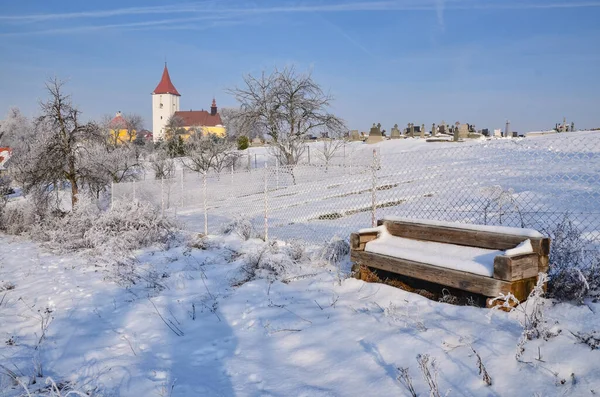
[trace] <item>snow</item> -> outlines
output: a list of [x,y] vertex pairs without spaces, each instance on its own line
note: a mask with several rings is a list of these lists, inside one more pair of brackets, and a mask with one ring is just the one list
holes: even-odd
[[514,256],[533,253],[533,248],[530,240],[528,239],[519,244],[515,247],[511,249],[509,249],[504,252],[504,255],[509,256]]
[[[490,318],[490,310],[439,303],[389,286],[347,279],[340,283],[334,268],[306,261],[299,265],[298,274],[311,274],[285,283],[271,279],[258,279],[233,288],[231,283],[239,276],[240,259],[233,259],[232,252],[251,253],[265,245],[259,240],[242,241],[232,236],[211,238],[210,248],[205,250],[179,248],[163,251],[151,249],[135,253],[142,264],[140,271],[149,281],[153,272],[162,288],[147,280],[125,289],[106,280],[105,269],[91,265],[86,257],[73,254],[56,256],[25,240],[0,236],[0,287],[13,283],[15,288],[0,292],[0,364],[29,376],[33,370],[32,358],[42,364],[45,377],[74,382],[79,390],[101,389],[96,395],[143,396],[308,396],[407,395],[396,379],[396,367],[408,367],[418,395],[428,395],[428,389],[418,369],[416,354],[428,354],[435,359],[440,372],[438,380],[443,394],[472,396],[590,395],[590,390],[600,390],[600,369],[596,350],[577,342],[572,334],[600,329],[600,303],[578,306],[544,302],[548,323],[563,331],[553,339],[527,341],[524,359],[532,364],[518,363],[514,357],[521,330],[516,313],[495,312]],[[494,382],[489,388],[481,381],[470,346],[476,349]],[[12,397],[25,394],[4,375],[0,374],[0,397]],[[39,350],[34,350],[40,335],[40,319],[52,318]],[[158,317],[157,310],[169,325],[183,331],[179,337]]]
[[[310,254],[286,267],[279,278],[269,274],[242,284],[244,260],[261,252],[267,244],[259,240],[244,241],[235,236],[211,237],[204,250],[184,246],[167,250],[147,249],[131,253],[139,260],[139,282],[126,288],[113,282],[112,272],[84,254],[54,254],[27,239],[0,236],[0,366],[0,397],[27,395],[9,379],[2,367],[15,371],[27,385],[37,362],[43,366],[44,375],[59,381],[72,381],[79,390],[98,389],[105,396],[303,396],[408,395],[396,379],[398,367],[407,367],[419,396],[429,395],[415,358],[417,354],[428,354],[437,361],[442,396],[451,388],[450,396],[517,396],[592,395],[600,390],[599,352],[577,341],[573,334],[600,330],[600,303],[590,302],[580,306],[543,300],[548,325],[563,332],[553,338],[526,341],[523,362],[515,361],[516,345],[522,331],[519,312],[506,313],[440,303],[385,285],[338,277],[349,268],[347,261],[339,269]],[[481,217],[468,217],[473,202],[446,201],[465,192],[475,198],[481,188],[490,184],[513,187],[525,210],[539,218],[536,212],[590,214],[597,212],[597,180],[570,177],[598,174],[598,144],[565,145],[566,139],[599,140],[599,133],[567,133],[519,139],[465,141],[459,145],[467,151],[445,151],[454,145],[429,143],[417,138],[371,144],[347,144],[348,161],[357,159],[353,169],[317,174],[309,168],[298,171],[296,185],[282,186],[269,196],[269,236],[310,238],[321,243],[335,234],[343,237],[371,223],[371,213],[357,210],[372,206],[372,181],[368,169],[373,148],[391,156],[406,152],[407,161],[415,161],[414,169],[382,168],[377,183],[397,186],[377,193],[377,204],[402,199],[403,205],[377,208],[377,216],[418,214],[425,197],[428,207],[461,215],[462,221],[483,223]],[[257,220],[254,225],[263,225],[264,199],[251,194],[263,192],[263,173],[255,171],[230,177],[209,191],[209,220],[211,233],[238,211]],[[191,207],[177,213],[191,231],[204,230],[198,196],[190,196]],[[494,382],[489,388],[482,382],[470,346],[476,349]],[[514,233],[515,228],[475,227],[463,223],[435,222],[447,226]],[[267,148],[253,148],[248,151],[261,168],[266,159]],[[597,242],[598,229],[589,221],[583,236]],[[470,253],[479,270],[489,272],[489,261]],[[452,262],[447,243],[437,256]],[[436,255],[435,249],[428,243],[418,254]],[[318,216],[336,211],[343,217],[323,220]],[[542,236],[533,229],[522,233],[524,239]],[[40,342],[42,322],[49,322],[45,336]],[[519,219],[503,219],[504,224],[518,224]],[[43,379],[30,387],[33,392],[43,385]],[[283,253],[287,245],[272,242]],[[465,255],[464,246],[452,255]],[[516,252],[527,249],[525,241]],[[532,227],[546,231],[530,220]],[[243,190],[244,196],[230,194]],[[190,177],[190,186],[199,183]]]
[[368,242],[365,246],[365,251],[432,265],[471,273],[488,277],[492,277],[494,270],[494,258],[505,253],[500,250],[493,250],[449,244],[440,243],[416,240],[394,236],[382,230],[377,239]]
[[420,219],[416,219],[393,216],[385,216],[384,220],[403,222],[408,222],[426,225],[460,228],[468,230],[489,232],[492,233],[498,233],[511,234],[525,237],[536,238],[541,238],[545,236],[537,231],[532,229],[501,226],[480,225],[472,224],[467,224],[455,222],[450,222],[434,220]]

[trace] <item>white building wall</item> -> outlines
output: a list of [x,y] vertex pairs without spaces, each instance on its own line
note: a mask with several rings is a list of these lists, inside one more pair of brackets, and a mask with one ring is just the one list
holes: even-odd
[[165,136],[165,126],[168,120],[175,112],[180,110],[180,97],[172,94],[153,94],[152,97],[153,139],[156,142]]

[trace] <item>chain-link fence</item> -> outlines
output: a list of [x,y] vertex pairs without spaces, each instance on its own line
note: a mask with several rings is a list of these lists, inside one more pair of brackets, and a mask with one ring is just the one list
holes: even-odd
[[135,199],[151,202],[162,211],[177,215],[191,230],[217,232],[222,224],[237,217],[249,219],[260,234],[273,238],[288,239],[295,238],[317,243],[326,241],[336,235],[344,238],[357,229],[371,226],[375,220],[390,215],[404,217],[533,228],[549,234],[565,219],[575,225],[584,240],[600,245],[600,133],[582,132],[530,138],[451,143],[447,142],[424,143],[410,151],[400,152],[386,151],[387,142],[380,143],[375,151],[371,145],[354,145],[351,155],[337,156],[335,161],[313,161],[292,167],[281,167],[274,161],[263,161],[262,167],[205,175],[179,170],[175,178],[115,184],[113,190],[113,199]]

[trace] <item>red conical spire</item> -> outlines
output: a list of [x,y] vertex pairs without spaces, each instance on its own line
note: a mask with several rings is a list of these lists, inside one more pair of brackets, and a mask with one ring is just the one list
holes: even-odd
[[181,96],[176,89],[171,81],[167,67],[166,62],[165,65],[161,80],[153,92],[153,94],[170,94],[178,96]]

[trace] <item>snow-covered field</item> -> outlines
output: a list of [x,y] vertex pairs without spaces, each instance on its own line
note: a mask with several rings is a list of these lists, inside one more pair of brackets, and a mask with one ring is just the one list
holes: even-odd
[[[345,278],[350,266],[346,257],[339,265],[325,261],[320,246],[307,247],[287,239],[309,230],[321,243],[336,233],[347,238],[347,232],[370,226],[371,213],[350,211],[372,202],[372,192],[363,190],[373,181],[331,172],[331,179],[312,180],[309,173],[302,184],[281,183],[280,197],[271,197],[273,237],[284,237],[288,242],[211,235],[196,248],[188,244],[166,250],[151,248],[133,252],[138,262],[136,284],[125,286],[116,282],[114,270],[101,266],[86,253],[61,254],[21,237],[0,236],[0,397],[28,396],[23,383],[32,395],[51,395],[45,383],[46,376],[85,393],[108,396],[366,396],[411,395],[398,379],[399,368],[407,368],[417,395],[430,395],[418,364],[417,355],[435,360],[440,395],[459,396],[592,396],[600,393],[600,304],[589,301],[580,306],[543,299],[531,301],[511,313],[436,302],[392,287]],[[450,220],[448,216],[433,217],[434,209],[453,209],[467,221],[480,221],[481,209],[458,193],[474,193],[491,184],[511,188],[526,216],[554,216],[573,209],[588,240],[598,241],[598,210],[600,158],[599,133],[574,136],[578,145],[563,145],[566,133],[508,142],[465,142],[459,152],[463,157],[444,155],[443,147],[416,140],[391,144],[402,147],[414,167],[378,170],[378,200],[404,200],[400,205],[377,208],[377,215],[417,216],[428,207],[430,218]],[[258,207],[255,224],[260,225],[264,198],[228,197],[211,204],[211,231],[236,214],[237,205],[245,205],[252,219],[251,199]],[[520,361],[515,358],[525,319],[537,305],[543,309],[545,337],[526,341]],[[193,208],[177,213],[191,231],[202,231],[203,213]],[[492,381],[489,387],[479,374],[478,355]],[[341,216],[320,220],[318,215],[339,211]],[[257,276],[248,264],[261,264]],[[301,226],[287,225],[295,215]],[[507,216],[490,210],[489,217]],[[382,159],[387,147],[380,145]],[[589,341],[585,345],[576,335]]]
[[[440,303],[388,286],[338,278],[338,269],[306,257],[282,278],[286,283],[265,277],[237,286],[245,274],[240,268],[247,256],[265,249],[262,240],[243,241],[233,236],[210,238],[209,249],[175,248],[167,251],[149,250],[136,253],[144,268],[140,272],[146,280],[126,289],[107,280],[105,270],[90,265],[80,254],[56,256],[30,242],[18,238],[0,237],[0,309],[0,365],[20,376],[26,385],[38,365],[44,374],[60,382],[71,381],[81,392],[97,388],[97,394],[130,396],[322,396],[409,395],[397,379],[399,367],[408,369],[419,396],[430,392],[421,375],[416,358],[419,353],[436,359],[440,392],[456,396],[521,396],[592,395],[600,390],[599,352],[577,341],[573,334],[600,330],[600,303],[577,306],[542,301],[548,327],[559,334],[552,338],[527,341],[522,363],[515,360],[516,346],[522,331],[518,314],[468,307]],[[2,374],[0,396],[24,395],[24,390]],[[483,383],[471,347],[476,350],[492,380],[491,387]],[[44,385],[40,379],[28,388],[33,392]],[[278,252],[286,252],[283,243]]]
[[[371,146],[358,142],[350,143],[326,169],[317,155],[320,142],[311,143],[312,163],[298,166],[291,171],[271,165],[252,170],[208,176],[205,196],[202,177],[192,172],[169,180],[148,180],[114,185],[115,197],[148,201],[185,221],[191,230],[204,231],[204,205],[206,201],[208,231],[214,233],[222,223],[238,216],[250,219],[257,230],[264,232],[266,214],[268,219],[269,237],[285,239],[298,238],[314,242],[327,240],[335,235],[346,236],[356,229],[371,225],[372,219],[389,215],[534,228],[545,231],[560,222],[566,212],[591,241],[600,242],[600,212],[597,204],[600,200],[600,132],[575,132],[514,139],[475,140],[457,143],[428,143],[423,139],[389,140]],[[267,148],[250,148],[250,155],[265,159]],[[375,171],[372,166],[374,149],[377,153]]]

